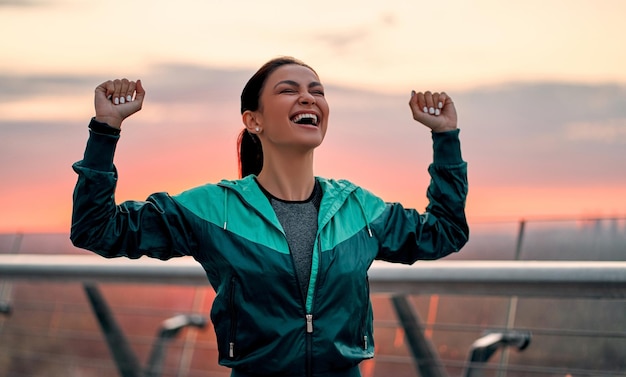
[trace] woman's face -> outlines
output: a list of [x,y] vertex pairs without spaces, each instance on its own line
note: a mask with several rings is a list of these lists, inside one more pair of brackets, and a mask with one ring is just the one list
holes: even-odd
[[264,144],[264,150],[268,142],[280,147],[294,147],[306,151],[319,146],[323,140],[326,133],[329,113],[329,107],[324,96],[324,89],[317,76],[313,71],[306,67],[295,64],[288,64],[278,68],[268,76],[261,93],[259,110],[255,112],[257,121],[262,131],[260,137]]

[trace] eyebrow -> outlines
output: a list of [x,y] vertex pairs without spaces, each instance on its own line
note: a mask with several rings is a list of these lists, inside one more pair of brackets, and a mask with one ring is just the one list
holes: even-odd
[[[273,87],[275,88],[280,85],[282,84],[286,84],[292,86],[299,86],[299,83],[295,82],[297,81],[289,80],[284,80],[279,82]],[[320,82],[314,81],[310,83],[309,84],[308,86],[309,88],[317,86],[322,86],[322,84]]]

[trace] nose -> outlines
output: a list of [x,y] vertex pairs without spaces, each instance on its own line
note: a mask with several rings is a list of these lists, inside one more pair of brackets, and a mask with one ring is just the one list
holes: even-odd
[[315,104],[315,98],[312,94],[307,91],[304,92],[300,94],[300,103],[304,105],[311,105]]

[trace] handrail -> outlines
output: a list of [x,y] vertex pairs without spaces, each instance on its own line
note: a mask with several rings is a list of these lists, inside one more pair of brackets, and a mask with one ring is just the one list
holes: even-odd
[[[621,299],[626,298],[626,261],[474,261],[441,260],[418,262],[411,266],[375,262],[369,270],[369,280],[372,292],[402,294],[436,294],[484,295],[564,298]],[[66,255],[6,254],[0,256],[0,280],[51,280],[72,282],[200,285],[209,284],[205,273],[199,264],[190,257],[176,258],[167,261],[145,258],[134,260],[123,258],[106,259],[95,255]]]

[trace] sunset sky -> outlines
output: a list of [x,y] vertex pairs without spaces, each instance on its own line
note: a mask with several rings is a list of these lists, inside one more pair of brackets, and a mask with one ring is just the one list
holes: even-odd
[[390,201],[398,201],[421,210],[425,207],[426,169],[432,157],[429,131],[412,121],[407,104],[410,90],[446,90],[458,106],[464,158],[470,163],[469,221],[546,217],[626,216],[626,47],[626,1],[536,0],[509,2],[491,0],[383,1],[322,0],[313,2],[233,0],[156,1],[0,0],[0,232],[69,232],[72,189],[76,178],[70,165],[81,158],[87,135],[86,125],[93,114],[93,89],[101,82],[114,77],[142,78],[148,92],[143,111],[126,122],[115,161],[120,173],[118,200],[141,199],[156,191],[175,193],[196,185],[236,177],[235,140],[241,126],[237,99],[246,80],[263,62],[279,55],[292,55],[315,67],[325,85],[331,109],[330,127],[326,142],[316,153],[316,174],[330,177],[348,178]]

